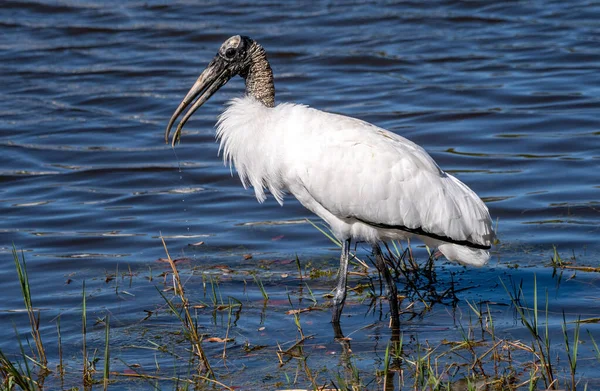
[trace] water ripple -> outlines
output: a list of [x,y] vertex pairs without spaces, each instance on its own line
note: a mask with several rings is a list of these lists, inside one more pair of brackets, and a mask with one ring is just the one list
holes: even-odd
[[168,237],[171,251],[193,251],[187,245],[197,237],[206,242],[193,256],[212,258],[222,257],[224,248],[286,257],[301,252],[322,256],[330,242],[304,220],[313,217],[289,196],[283,209],[271,199],[258,206],[251,190],[244,190],[217,154],[214,126],[224,102],[243,93],[242,80],[233,80],[200,109],[185,129],[185,143],[173,150],[163,142],[163,132],[171,113],[226,37],[237,32],[255,37],[267,50],[275,75],[278,100],[296,102],[363,119],[396,132],[425,147],[442,167],[468,184],[487,202],[502,239],[498,259],[520,256],[522,248],[586,248],[587,254],[597,254],[600,145],[598,111],[600,99],[599,5],[587,2],[381,2],[376,6],[354,1],[324,3],[235,1],[225,7],[221,1],[164,3],[105,1],[62,2],[5,0],[0,18],[3,37],[0,47],[0,75],[5,97],[0,103],[0,231],[7,242],[35,251],[37,261],[53,273],[85,266],[104,270],[118,261],[138,265],[163,256],[159,236]]

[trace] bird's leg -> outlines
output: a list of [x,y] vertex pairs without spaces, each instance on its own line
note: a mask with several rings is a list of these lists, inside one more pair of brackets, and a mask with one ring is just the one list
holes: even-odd
[[374,244],[373,247],[373,251],[375,256],[376,266],[379,271],[385,280],[387,288],[386,289],[390,305],[392,333],[399,332],[399,314],[397,293],[397,289],[388,267],[378,244]]
[[339,323],[342,310],[345,302],[347,289],[346,282],[347,284],[347,272],[349,259],[350,239],[347,239],[342,242],[342,250],[340,260],[340,264],[337,277],[337,283],[333,299],[332,318],[332,323],[336,324]]
[[333,330],[334,334],[334,338],[338,340],[344,340],[345,338],[343,331],[339,322],[340,321],[336,322],[333,322],[332,325]]

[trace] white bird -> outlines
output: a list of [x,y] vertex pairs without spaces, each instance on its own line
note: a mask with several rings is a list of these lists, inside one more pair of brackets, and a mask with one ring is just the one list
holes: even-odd
[[449,260],[480,267],[488,261],[490,247],[495,237],[488,209],[481,199],[467,186],[441,169],[422,147],[396,134],[355,118],[320,111],[304,105],[285,103],[276,105],[272,71],[263,48],[249,37],[236,35],[225,41],[212,61],[199,77],[170,119],[165,134],[167,143],[172,126],[181,113],[199,96],[179,123],[172,139],[172,146],[179,140],[182,128],[195,111],[232,77],[238,74],[245,79],[246,96],[229,101],[227,108],[219,118],[216,133],[225,163],[234,165],[245,188],[251,185],[260,204],[266,199],[265,189],[282,205],[285,193],[294,195],[301,204],[324,220],[343,244],[333,304],[332,322],[338,325],[346,296],[346,280],[351,240],[368,242],[373,245],[377,267],[385,277],[389,295],[393,322],[398,316],[396,288],[379,248],[379,242],[416,237],[432,248],[436,248]]

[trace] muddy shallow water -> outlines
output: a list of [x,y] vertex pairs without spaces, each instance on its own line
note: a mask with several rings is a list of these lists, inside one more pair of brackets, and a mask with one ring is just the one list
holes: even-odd
[[[318,220],[288,196],[282,209],[271,197],[262,206],[218,158],[213,126],[226,101],[243,93],[242,80],[232,80],[192,118],[177,149],[164,145],[163,132],[170,115],[225,38],[239,33],[251,36],[266,48],[275,74],[277,100],[295,102],[364,119],[398,133],[422,145],[444,169],[459,177],[484,199],[498,225],[499,243],[487,268],[467,269],[440,261],[436,269],[438,292],[456,284],[456,302],[444,300],[418,316],[404,315],[402,327],[409,357],[426,342],[434,347],[459,338],[475,319],[470,305],[489,307],[501,337],[526,343],[531,340],[501,282],[520,284],[531,305],[535,275],[541,308],[548,290],[550,332],[561,372],[566,370],[562,332],[563,310],[567,320],[598,318],[599,275],[570,269],[560,278],[547,266],[555,245],[563,260],[599,267],[600,200],[600,98],[599,5],[585,1],[501,3],[451,2],[399,3],[325,2],[310,7],[302,2],[206,2],[58,2],[5,0],[0,13],[0,74],[4,99],[0,100],[0,247],[3,300],[0,321],[3,326],[0,350],[19,359],[13,322],[22,336],[28,332],[22,301],[10,252],[12,244],[25,251],[35,307],[41,308],[42,330],[50,357],[57,357],[56,319],[59,314],[63,347],[73,372],[81,368],[81,291],[86,280],[91,345],[103,350],[104,327],[95,321],[111,313],[114,371],[132,371],[125,363],[154,373],[159,361],[162,373],[188,373],[185,363],[171,354],[150,349],[160,337],[187,359],[176,317],[169,314],[158,291],[171,285],[159,235],[163,236],[183,275],[190,301],[209,305],[198,309],[199,326],[210,336],[225,337],[230,312],[212,311],[211,280],[225,303],[231,295],[243,304],[231,333],[228,362],[221,361],[223,344],[207,344],[207,352],[224,383],[249,389],[311,387],[304,368],[296,369],[297,359],[279,369],[276,343],[292,345],[298,337],[293,317],[285,311],[312,303],[307,284],[319,305],[326,305],[334,277],[318,271],[334,271],[339,249],[304,219]],[[382,369],[388,335],[386,312],[370,311],[364,292],[350,296],[341,327],[352,339],[353,365],[360,369],[362,386],[376,390],[376,370]],[[322,385],[351,372],[329,325],[328,310],[301,313],[310,365]],[[597,323],[582,324],[578,379],[600,388],[590,334],[600,341]],[[122,379],[110,388],[145,387],[148,383]],[[299,279],[296,255],[304,272],[314,270],[313,278]],[[412,244],[419,261],[428,258],[424,249]],[[269,298],[265,306],[257,281],[263,282]],[[53,374],[47,380],[51,390],[61,383]],[[80,384],[72,372],[64,387]],[[369,282],[367,277],[353,276],[350,284]],[[369,251],[359,245],[358,254],[366,260]],[[167,380],[160,387],[174,388]]]

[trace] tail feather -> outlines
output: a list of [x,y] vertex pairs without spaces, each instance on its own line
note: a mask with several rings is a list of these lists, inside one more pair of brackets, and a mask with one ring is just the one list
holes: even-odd
[[490,255],[488,250],[475,249],[451,243],[443,243],[438,246],[438,250],[449,260],[458,262],[464,265],[483,266],[488,262]]

